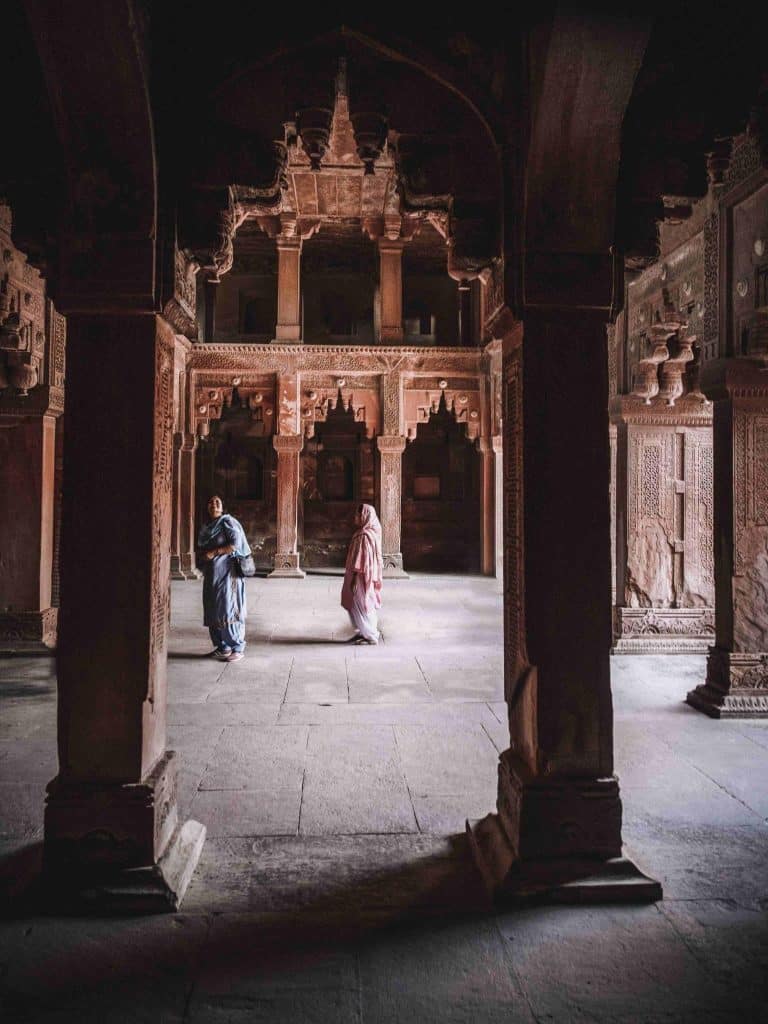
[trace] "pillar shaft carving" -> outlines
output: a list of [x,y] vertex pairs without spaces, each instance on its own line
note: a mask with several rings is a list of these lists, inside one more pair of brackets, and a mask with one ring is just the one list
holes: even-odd
[[273,436],[273,445],[277,454],[277,534],[274,567],[270,577],[284,577],[303,578],[305,574],[299,567],[300,557],[298,551],[298,503],[300,496],[300,456],[304,439],[302,434],[281,434]]
[[702,386],[714,403],[714,564],[716,599],[715,641],[708,658],[706,682],[688,694],[688,703],[714,717],[768,717],[768,571],[765,560],[768,535],[768,388],[765,382],[765,362],[751,359],[714,360],[704,366]]
[[385,576],[404,576],[401,546],[402,498],[402,454],[405,449],[406,439],[401,435],[385,435],[377,437],[377,444],[380,455],[380,506],[382,529],[382,541]]

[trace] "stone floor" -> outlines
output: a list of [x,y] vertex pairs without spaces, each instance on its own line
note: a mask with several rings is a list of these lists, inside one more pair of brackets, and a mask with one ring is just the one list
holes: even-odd
[[[495,581],[441,576],[388,582],[381,622],[385,642],[375,648],[343,645],[350,632],[338,603],[339,579],[309,576],[304,582],[251,580],[247,659],[229,666],[202,658],[209,646],[200,624],[199,585],[174,584],[174,623],[170,661],[169,745],[182,753],[181,798],[185,811],[208,825],[209,838],[181,914],[110,920],[62,918],[17,910],[0,925],[0,1014],[7,1021],[144,1021],[429,1022],[749,1021],[763,1019],[768,980],[768,722],[711,721],[681,703],[686,691],[702,677],[704,658],[626,657],[613,659],[617,767],[623,791],[627,853],[664,885],[665,901],[645,907],[491,909],[475,879],[461,833],[465,817],[479,817],[494,807],[496,756],[506,743],[501,678],[501,609]],[[55,684],[52,659],[0,660],[0,880],[7,884],[17,862],[40,848],[44,785],[55,773]]]

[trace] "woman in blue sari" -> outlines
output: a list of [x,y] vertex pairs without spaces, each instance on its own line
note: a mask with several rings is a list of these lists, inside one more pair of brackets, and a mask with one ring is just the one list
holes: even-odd
[[219,496],[213,495],[208,502],[209,523],[200,530],[198,544],[204,576],[203,589],[204,623],[208,628],[215,649],[210,653],[221,660],[232,662],[242,660],[245,646],[246,597],[245,580],[238,574],[235,556],[250,555],[250,549],[241,524],[232,516],[223,512],[223,503]]

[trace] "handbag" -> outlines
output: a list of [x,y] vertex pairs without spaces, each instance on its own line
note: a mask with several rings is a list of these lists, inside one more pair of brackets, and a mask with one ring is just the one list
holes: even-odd
[[234,555],[234,565],[236,574],[242,578],[256,577],[256,568],[252,553],[244,556]]

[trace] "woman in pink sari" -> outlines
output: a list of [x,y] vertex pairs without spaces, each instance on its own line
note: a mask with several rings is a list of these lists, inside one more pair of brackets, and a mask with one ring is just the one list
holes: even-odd
[[356,633],[350,641],[358,643],[377,644],[380,638],[378,629],[377,610],[381,605],[381,593],[383,570],[381,539],[382,533],[381,526],[373,506],[362,503],[358,508],[355,517],[356,530],[353,535],[347,555],[344,580],[341,596],[341,605],[347,610]]

